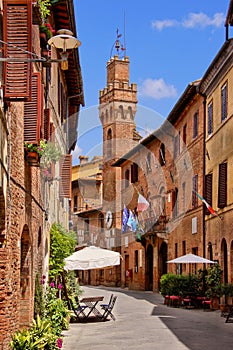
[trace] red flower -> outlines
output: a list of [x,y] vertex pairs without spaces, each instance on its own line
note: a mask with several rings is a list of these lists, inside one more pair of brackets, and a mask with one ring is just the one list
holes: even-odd
[[63,339],[59,338],[57,340],[57,345],[60,350],[62,347],[62,340]]

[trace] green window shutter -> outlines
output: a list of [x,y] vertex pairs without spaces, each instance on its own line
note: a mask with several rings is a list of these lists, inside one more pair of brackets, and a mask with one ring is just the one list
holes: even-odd
[[[31,0],[19,0],[15,1],[11,0],[3,0],[4,11],[3,20],[3,40],[8,44],[4,44],[4,57],[9,58],[15,58],[22,60],[31,58],[31,54],[24,52],[26,51],[31,52],[32,48],[31,46],[32,18],[32,4]],[[4,82],[4,98],[12,100],[27,100],[30,98],[31,70],[31,62],[21,62],[17,61],[15,62],[4,62],[3,76]]]

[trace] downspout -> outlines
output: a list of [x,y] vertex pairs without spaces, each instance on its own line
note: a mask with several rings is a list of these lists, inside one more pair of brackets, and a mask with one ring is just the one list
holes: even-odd
[[[202,183],[202,187],[203,185],[202,192],[202,196],[204,199],[206,194],[205,191],[205,183],[206,163],[206,145],[205,141],[206,135],[206,96],[205,94],[201,94],[203,97],[204,98],[203,103],[204,112],[203,114],[204,118],[203,125],[203,164]],[[203,240],[203,257],[206,257],[206,232],[205,213],[205,205],[203,202],[202,215],[202,220]]]

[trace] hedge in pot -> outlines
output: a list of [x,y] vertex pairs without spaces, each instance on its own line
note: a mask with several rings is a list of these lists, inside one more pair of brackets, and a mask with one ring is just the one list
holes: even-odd
[[206,278],[207,287],[206,296],[210,298],[211,300],[211,308],[213,309],[217,309],[219,308],[219,304],[220,298],[224,293],[224,286],[222,283],[222,275],[223,271],[219,265],[220,264],[213,264],[208,270],[208,272]]

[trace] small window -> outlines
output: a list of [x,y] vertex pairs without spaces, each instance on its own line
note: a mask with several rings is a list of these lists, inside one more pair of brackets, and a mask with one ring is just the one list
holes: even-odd
[[129,187],[129,179],[130,173],[128,169],[125,171],[125,188]]
[[186,123],[183,127],[183,141],[186,146],[187,134],[187,125]]
[[146,158],[146,162],[147,174],[149,171],[150,173],[152,169],[151,168],[151,153],[149,152]]
[[161,166],[165,165],[165,146],[162,142],[159,152],[159,161]]
[[227,103],[228,98],[227,94],[228,96],[227,89],[227,83],[222,87],[221,92],[221,120],[224,121],[227,117]]
[[134,162],[131,166],[131,183],[139,182],[138,181],[138,165],[135,163]]
[[173,143],[174,141],[173,145],[174,151],[174,158],[176,158],[180,153],[180,131],[175,137]]
[[112,154],[112,131],[110,128],[107,133],[107,157],[110,158],[111,158]]
[[77,210],[77,200],[78,198],[76,194],[74,197],[74,202],[73,209],[75,213]]
[[208,135],[211,135],[213,131],[213,104],[211,101],[208,106]]
[[193,117],[193,139],[197,137],[198,135],[198,112],[196,112]]
[[138,250],[135,250],[135,271],[137,274],[138,270]]

